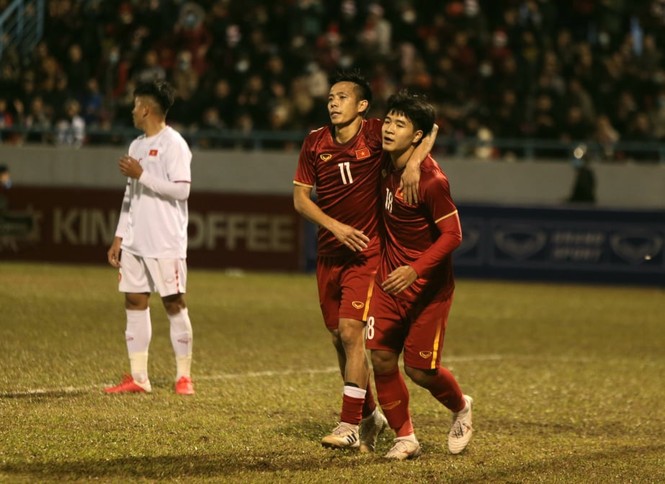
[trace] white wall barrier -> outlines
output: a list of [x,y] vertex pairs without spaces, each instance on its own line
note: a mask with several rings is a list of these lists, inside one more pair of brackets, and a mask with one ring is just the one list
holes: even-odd
[[[492,163],[471,160],[443,161],[442,165],[450,178],[454,197],[459,205],[465,240],[455,256],[458,273],[477,276],[659,283],[665,285],[665,165],[596,165],[599,203],[594,208],[564,204],[573,182],[573,167],[561,162]],[[293,210],[291,194],[297,154],[231,151],[217,152],[194,152],[192,193],[190,198],[189,261],[192,267],[231,268],[290,271],[311,269],[315,252],[313,230]],[[125,182],[116,165],[122,149],[104,148],[72,149],[45,147],[0,147],[0,163],[10,165],[14,186],[7,193],[8,209],[0,214],[0,260],[37,260],[57,262],[106,263],[106,251],[113,235]]]

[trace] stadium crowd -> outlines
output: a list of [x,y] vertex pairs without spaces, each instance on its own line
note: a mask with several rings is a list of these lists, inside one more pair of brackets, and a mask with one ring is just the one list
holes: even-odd
[[[603,160],[623,159],[628,155],[615,150],[617,141],[638,143],[665,142],[665,0],[633,2],[626,0],[392,0],[243,0],[123,0],[47,0],[44,37],[29,56],[7,48],[0,62],[0,129],[4,130],[2,142],[54,142],[75,145],[100,143],[96,133],[131,127],[132,91],[138,81],[156,78],[171,80],[179,94],[168,121],[184,133],[258,132],[306,131],[327,122],[325,106],[329,76],[338,70],[358,67],[371,81],[375,98],[370,115],[381,115],[388,96],[403,86],[425,94],[438,107],[439,138],[463,140],[532,139],[569,142],[582,141],[600,146]],[[520,156],[516,152],[496,146],[474,151],[478,157]],[[225,142],[216,137],[197,137],[195,145],[222,146]],[[631,159],[654,154],[634,152]],[[294,146],[280,140],[275,147]]]

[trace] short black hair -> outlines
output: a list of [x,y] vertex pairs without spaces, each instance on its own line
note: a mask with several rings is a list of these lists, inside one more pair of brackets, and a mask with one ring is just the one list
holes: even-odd
[[134,97],[141,96],[151,97],[160,107],[165,116],[174,103],[175,95],[175,90],[168,82],[161,80],[155,80],[150,82],[146,82],[138,84],[134,91]]
[[349,82],[355,84],[358,88],[359,100],[366,100],[371,105],[372,99],[372,92],[369,83],[365,77],[361,74],[359,70],[354,70],[350,71],[341,71],[336,73],[330,80],[330,86],[340,82]]
[[423,133],[423,137],[427,136],[432,130],[434,125],[436,116],[434,108],[424,95],[420,95],[412,93],[407,90],[401,90],[398,93],[391,95],[387,102],[386,114],[393,112],[406,117],[413,123],[415,131],[421,130]]

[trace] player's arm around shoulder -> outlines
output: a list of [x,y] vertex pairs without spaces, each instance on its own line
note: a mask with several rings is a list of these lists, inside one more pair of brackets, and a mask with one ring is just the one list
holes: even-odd
[[419,190],[421,171],[421,164],[429,155],[434,146],[435,141],[438,133],[438,125],[434,124],[431,132],[423,138],[412,154],[405,168],[400,181],[400,185],[406,204],[415,205],[419,202]]

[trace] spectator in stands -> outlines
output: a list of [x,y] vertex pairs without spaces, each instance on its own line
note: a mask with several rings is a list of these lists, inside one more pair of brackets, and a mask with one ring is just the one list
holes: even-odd
[[653,145],[657,140],[654,134],[650,118],[646,112],[638,112],[633,119],[624,137],[625,141],[633,143],[632,147],[627,153],[628,158],[640,161],[653,161],[657,160],[658,154],[653,151]]
[[265,86],[261,75],[257,73],[250,74],[239,93],[238,98],[238,107],[251,117],[253,129],[268,129],[269,108],[271,96]]
[[229,129],[233,126],[236,114],[237,106],[237,99],[228,78],[221,78],[214,82],[214,86],[210,103],[212,105],[218,110],[222,125],[223,128]]
[[101,123],[104,113],[104,97],[100,91],[99,84],[96,78],[90,78],[86,83],[86,87],[80,99],[82,116],[83,116],[87,126],[93,126],[98,127]]
[[23,126],[28,132],[24,140],[29,143],[42,142],[52,142],[52,138],[50,133],[52,126],[51,118],[48,113],[41,97],[36,95],[31,101],[26,114],[23,120]]
[[[549,142],[559,139],[561,134],[560,129],[561,126],[558,114],[550,96],[546,94],[542,94],[536,99],[535,108],[532,117],[532,127],[528,134],[535,139],[542,140]],[[551,146],[536,149],[536,155],[542,157],[548,157],[560,154],[559,150],[556,149]]]
[[171,75],[172,79],[172,84],[176,90],[177,96],[181,98],[188,99],[194,97],[199,85],[199,75],[192,65],[192,55],[190,51],[186,50],[182,50],[178,52],[176,65]]
[[207,53],[212,43],[212,38],[204,22],[206,15],[203,7],[196,2],[189,1],[182,4],[174,31],[175,35],[175,44],[188,51],[191,55],[191,65],[196,74],[200,76],[204,74],[208,67],[207,62]]
[[371,3],[368,7],[367,17],[364,25],[362,29],[359,33],[359,46],[363,53],[363,58],[370,59],[383,59],[390,53],[391,47],[392,25],[384,18],[384,8],[377,3]]
[[0,164],[0,215],[7,210],[9,205],[7,193],[11,187],[12,183],[10,171],[8,166],[4,164]]
[[590,138],[594,127],[588,122],[584,115],[581,107],[577,105],[572,105],[568,107],[562,126],[560,134],[560,140],[566,143],[569,143],[575,141],[588,141]]
[[204,109],[199,126],[197,141],[196,143],[197,147],[208,148],[218,148],[231,147],[223,142],[216,136],[225,128],[218,109],[213,106],[211,106]]
[[91,74],[91,69],[89,65],[88,60],[83,58],[83,52],[82,48],[77,42],[69,46],[67,58],[63,67],[68,79],[69,87],[73,93],[80,93],[84,91]]
[[660,88],[655,101],[654,105],[651,110],[650,115],[654,129],[653,128],[655,138],[661,142],[665,141],[665,85]]
[[71,146],[77,148],[82,147],[85,137],[85,122],[80,113],[80,105],[78,101],[74,99],[69,99],[65,104],[65,114],[56,122],[57,138],[58,144]]
[[76,99],[76,96],[70,90],[68,86],[68,80],[65,74],[61,72],[59,75],[54,78],[49,78],[43,92],[44,101],[48,104],[53,119],[56,123],[60,119],[67,116],[66,109],[66,104],[69,99]]
[[512,89],[507,89],[502,92],[500,103],[492,110],[493,114],[490,118],[491,125],[490,129],[495,133],[496,137],[508,139],[514,139],[522,137],[522,126],[524,114],[521,109],[521,105],[518,101],[517,93]]
[[619,133],[613,127],[608,116],[606,115],[600,115],[597,119],[593,138],[600,148],[600,156],[602,160],[611,160],[615,158],[615,145],[620,139]]
[[143,63],[137,70],[135,77],[136,83],[144,83],[156,80],[166,80],[166,70],[160,65],[157,51],[154,49],[149,49],[143,57]]
[[14,126],[14,116],[11,112],[6,98],[0,96],[0,130],[6,130]]
[[[595,127],[598,116],[606,114],[619,135],[627,135],[638,112],[646,112],[653,120],[656,100],[665,79],[663,1],[655,0],[640,8],[614,1],[610,7],[592,2],[555,2],[550,0],[410,2],[296,0],[292,2],[253,2],[153,0],[146,2],[84,2],[80,0],[48,1],[44,37],[28,58],[18,61],[10,46],[1,61],[0,90],[15,118],[14,99],[18,96],[27,110],[36,95],[40,95],[52,125],[62,114],[66,98],[82,100],[90,76],[98,81],[110,127],[124,124],[128,118],[125,100],[132,78],[157,77],[184,84],[190,93],[181,93],[181,114],[173,113],[173,119],[193,113],[196,118],[180,121],[193,130],[201,120],[201,104],[211,99],[218,79],[225,78],[231,98],[225,105],[238,105],[251,116],[252,130],[291,126],[296,130],[322,124],[308,105],[328,90],[327,75],[338,69],[361,65],[366,72],[376,72],[372,80],[373,88],[378,87],[376,108],[400,87],[410,86],[427,95],[443,115],[439,121],[443,135],[462,134],[469,117],[475,116],[499,138],[506,137],[490,118],[504,106],[503,92],[513,90],[516,104],[507,110],[526,122],[512,123],[507,133],[534,137],[541,135],[557,140],[566,117],[570,105],[580,106],[586,123]],[[273,81],[283,85],[295,112],[294,124],[273,123],[271,108],[260,109],[249,98],[263,98],[270,103]],[[534,106],[542,104],[542,95],[548,95],[553,108],[566,107],[553,115],[553,125],[547,116],[534,116]],[[228,112],[218,107],[218,112],[226,127],[248,125],[235,108]],[[199,78],[194,88],[178,66],[179,52],[188,52],[188,69]],[[309,80],[309,94],[295,88],[303,76]],[[256,75],[262,78],[261,94],[255,94]],[[660,123],[653,123],[651,129],[654,134]]]

